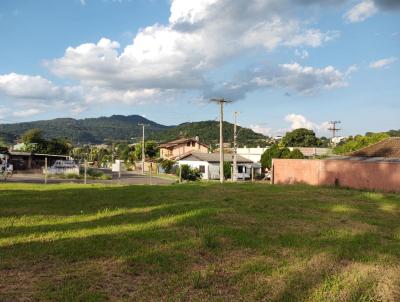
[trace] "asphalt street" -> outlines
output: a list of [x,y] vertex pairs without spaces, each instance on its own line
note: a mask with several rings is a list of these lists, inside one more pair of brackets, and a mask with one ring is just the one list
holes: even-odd
[[[151,178],[147,175],[143,175],[139,173],[131,172],[125,172],[121,174],[121,178],[118,178],[118,174],[113,173],[113,178],[110,180],[94,180],[88,179],[87,182],[89,184],[98,183],[109,184],[113,184],[138,185],[145,184],[162,185],[171,184],[175,182],[175,180],[153,176]],[[8,182],[9,183],[44,183],[44,175],[40,174],[21,174],[19,173],[5,179],[0,177],[0,183]],[[84,183],[84,179],[70,179],[52,178],[48,178],[46,182],[50,184],[61,183]]]

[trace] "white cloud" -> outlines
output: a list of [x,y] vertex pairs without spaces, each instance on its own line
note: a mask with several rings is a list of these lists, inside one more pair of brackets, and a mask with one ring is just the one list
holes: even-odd
[[[231,58],[247,50],[262,47],[270,51],[280,47],[318,47],[339,35],[336,31],[323,32],[315,28],[309,28],[307,24],[294,18],[287,12],[291,1],[260,0],[254,1],[201,0],[197,1],[173,0],[171,4],[171,14],[167,25],[156,24],[140,30],[130,44],[121,50],[118,42],[103,38],[96,43],[87,43],[74,47],[68,47],[63,57],[53,60],[49,60],[46,64],[54,74],[61,77],[78,81],[88,91],[95,87],[94,91],[101,90],[107,95],[123,95],[125,100],[144,96],[143,100],[150,100],[150,94],[160,95],[171,91],[194,90],[203,90],[212,85],[206,77],[207,73]],[[112,100],[112,96],[103,98]]]
[[51,98],[59,94],[59,89],[53,85],[50,81],[39,76],[22,75],[14,73],[9,73],[11,74],[0,75],[0,93],[17,98],[28,98],[35,99],[46,98]]
[[398,60],[396,57],[388,57],[390,58],[386,58],[372,62],[369,65],[370,68],[377,69],[386,68],[393,64],[394,63]]
[[272,128],[267,127],[260,125],[251,125],[248,127],[254,131],[254,132],[263,134],[263,135],[267,136],[271,136],[272,134]]
[[[260,50],[267,53],[282,48],[301,49],[300,57],[304,58],[308,57],[307,48],[319,47],[334,39],[340,34],[336,30],[322,31],[311,23],[300,19],[297,10],[299,6],[321,4],[315,0],[199,0],[195,1],[181,0],[171,0],[171,12],[168,23],[164,25],[156,24],[140,29],[130,44],[123,48],[118,42],[103,37],[97,42],[68,47],[62,57],[45,61],[45,65],[54,75],[77,84],[73,86],[58,86],[43,77],[16,74],[0,75],[0,93],[16,100],[32,100],[37,103],[58,103],[71,108],[72,112],[77,113],[95,103],[117,103],[138,104],[152,102],[163,99],[168,99],[185,92],[202,92],[206,95],[215,92],[215,85],[211,73],[231,60],[249,51]],[[225,91],[236,92],[243,91],[242,95],[249,91],[266,87],[292,90],[307,95],[316,94],[319,90],[346,86],[345,74],[331,66],[323,68],[304,67],[296,63],[275,66],[272,71],[265,71],[255,74],[250,74],[244,83],[226,83],[222,85]],[[83,6],[87,1],[81,0]],[[328,1],[331,5],[336,1]]]
[[328,66],[323,68],[316,68],[308,66],[303,66],[297,63],[281,64],[278,67],[268,66],[247,72],[242,72],[240,76],[234,81],[223,83],[209,92],[205,94],[205,98],[209,98],[213,95],[217,95],[222,96],[236,100],[244,98],[247,93],[260,89],[273,88],[287,90],[308,96],[315,95],[324,90],[346,87],[348,85],[347,80],[347,72],[342,72],[332,66]]
[[378,12],[378,9],[375,4],[373,0],[363,0],[362,2],[358,4],[353,7],[348,11],[345,13],[344,17],[346,21],[352,23],[361,22],[365,20]]
[[16,111],[12,113],[13,116],[19,118],[23,118],[33,116],[38,114],[42,112],[41,110],[32,108],[30,109],[28,109],[20,111]]
[[329,127],[329,122],[324,122],[320,124],[311,121],[307,119],[307,118],[300,114],[296,114],[292,113],[285,116],[284,120],[289,123],[290,123],[290,130],[294,130],[300,128],[304,128],[312,130],[319,133],[327,132],[327,130]]
[[300,59],[305,59],[309,58],[309,52],[306,50],[301,50],[295,49],[295,54],[296,56],[302,58]]

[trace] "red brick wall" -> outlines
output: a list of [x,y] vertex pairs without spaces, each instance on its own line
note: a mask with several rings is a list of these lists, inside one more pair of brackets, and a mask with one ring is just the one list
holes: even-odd
[[303,183],[313,185],[335,185],[335,183],[341,186],[362,189],[389,191],[395,191],[400,192],[400,163],[378,162],[366,162],[343,160],[308,160],[286,159],[273,159],[273,166],[274,171],[273,176],[273,182],[276,184],[288,184]]

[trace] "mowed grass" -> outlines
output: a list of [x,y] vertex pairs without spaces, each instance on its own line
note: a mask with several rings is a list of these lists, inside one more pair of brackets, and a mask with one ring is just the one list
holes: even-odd
[[161,186],[29,185],[1,184],[0,189],[0,301],[400,301],[400,195],[303,186],[273,186],[262,184],[196,184]]

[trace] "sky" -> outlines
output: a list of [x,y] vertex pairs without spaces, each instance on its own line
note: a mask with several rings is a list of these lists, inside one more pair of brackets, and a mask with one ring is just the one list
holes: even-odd
[[104,116],[138,114],[162,124],[175,125],[184,122],[218,119],[219,109],[210,99],[225,98],[233,101],[225,106],[225,119],[232,122],[234,111],[239,112],[237,123],[267,135],[277,135],[301,127],[312,129],[319,135],[328,135],[329,121],[340,120],[341,135],[352,135],[400,128],[400,0],[58,0],[0,0],[0,123],[6,123],[66,117],[82,118]]

